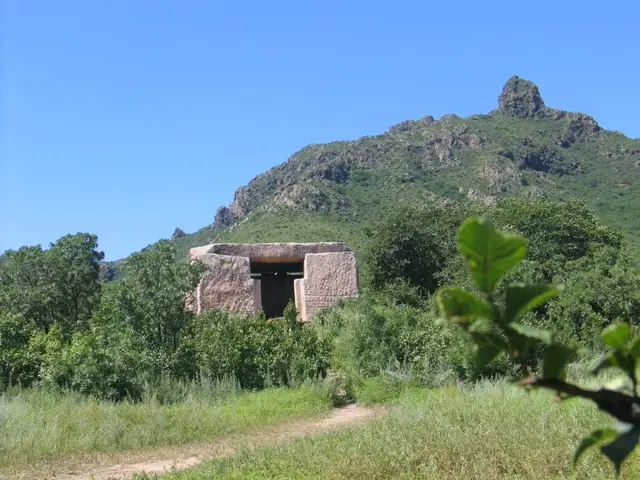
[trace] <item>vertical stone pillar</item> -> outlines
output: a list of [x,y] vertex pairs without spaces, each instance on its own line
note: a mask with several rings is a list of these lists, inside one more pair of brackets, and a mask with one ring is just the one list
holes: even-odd
[[259,312],[262,308],[262,297],[261,284],[261,280],[257,279],[253,279],[254,291],[254,312]]
[[305,303],[304,305],[304,300],[303,279],[294,279],[294,294],[295,306],[298,313],[299,319],[306,322],[306,313],[304,309]]
[[250,263],[249,258],[245,257],[211,254],[203,254],[198,257],[208,268],[204,274],[197,288],[196,295],[197,306],[196,313],[214,309],[227,309],[234,312],[252,314],[258,311],[261,306],[260,287],[259,281],[255,281],[251,277]]
[[310,321],[315,313],[325,308],[336,305],[340,299],[357,297],[359,292],[357,264],[355,254],[351,252],[306,254],[304,264],[304,276],[299,287],[302,309],[301,317],[303,321]]

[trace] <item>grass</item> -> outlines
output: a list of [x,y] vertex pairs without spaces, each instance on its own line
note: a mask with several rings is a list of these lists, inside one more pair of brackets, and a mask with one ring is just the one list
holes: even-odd
[[331,406],[328,396],[316,388],[302,387],[298,389],[273,388],[257,392],[242,392],[220,395],[215,392],[197,390],[186,396],[183,401],[173,404],[162,404],[152,397],[138,403],[114,403],[99,401],[68,392],[54,393],[41,390],[23,390],[0,396],[0,471],[17,471],[34,463],[56,461],[72,455],[181,444],[206,440],[257,427],[272,425],[295,418],[316,416],[329,410]]
[[[595,451],[586,454],[574,470],[571,462],[572,454],[580,439],[595,429],[611,425],[611,421],[588,402],[574,400],[563,403],[554,402],[551,394],[544,392],[528,392],[503,382],[482,382],[466,388],[451,387],[435,390],[404,390],[387,416],[363,426],[351,428],[325,435],[299,439],[290,443],[249,451],[224,459],[204,463],[196,468],[163,476],[163,480],[195,480],[213,478],[363,478],[369,479],[408,478],[456,479],[463,478],[493,479],[504,478],[530,479],[553,478],[613,478],[613,467]],[[636,452],[623,470],[623,478],[640,477],[640,458]]]

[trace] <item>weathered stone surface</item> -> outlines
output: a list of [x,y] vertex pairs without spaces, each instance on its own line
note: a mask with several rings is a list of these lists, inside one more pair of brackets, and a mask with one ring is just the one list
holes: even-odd
[[187,293],[184,298],[184,304],[185,310],[194,314],[199,314],[198,295],[198,286],[194,291]]
[[114,279],[116,275],[115,268],[112,267],[112,266],[105,263],[100,263],[99,270],[99,279],[103,281],[110,281]]
[[[270,262],[287,261],[297,260],[302,261],[306,254],[313,253],[345,252],[351,250],[344,243],[332,242],[327,242],[323,243],[267,243],[245,244],[214,244],[208,246],[206,253],[222,255],[227,255],[247,257],[254,261]],[[206,247],[198,247],[198,249],[203,249]]]
[[533,82],[519,78],[518,76],[512,76],[505,85],[499,98],[499,105],[498,110],[503,113],[518,117],[532,117],[541,116],[546,113],[545,105],[538,88]]
[[295,306],[298,313],[300,319],[304,319],[303,311],[305,303],[303,285],[303,279],[295,279],[294,282],[294,294]]
[[184,237],[186,234],[181,228],[177,227],[176,227],[171,237],[172,241],[173,240]]
[[301,313],[302,320],[307,321],[311,320],[314,314],[323,309],[334,305],[344,298],[357,297],[359,290],[357,265],[355,255],[351,252],[343,252],[339,253],[331,253],[309,254],[305,257],[304,268],[304,277],[301,284],[302,288],[303,306]]
[[254,313],[262,308],[262,288],[261,281],[251,277],[251,261],[261,263],[303,261],[304,278],[293,280],[294,298],[301,320],[308,321],[321,309],[334,305],[342,298],[354,297],[358,295],[358,273],[355,254],[343,243],[323,243],[215,244],[191,249],[189,253],[189,261],[200,260],[208,267],[194,293],[187,296],[185,300],[187,308],[197,314],[210,309],[228,309],[235,312]]
[[310,254],[306,256],[304,264],[304,281],[305,295],[338,296],[350,296],[357,295],[358,291],[357,266],[355,255],[351,252],[345,252],[341,253],[330,253]]
[[320,211],[324,212],[331,211],[336,211],[349,206],[348,201],[340,195],[334,192],[328,192],[313,185],[304,183],[305,184],[297,184],[290,187],[286,187],[274,195],[272,206],[273,209],[286,208],[304,208],[313,211]]
[[212,245],[206,245],[204,246],[191,248],[188,253],[188,262],[191,262],[198,259],[205,254],[209,253],[210,248],[211,249]]
[[238,219],[237,215],[236,215],[226,206],[222,206],[218,208],[216,213],[214,223],[214,227],[219,228],[224,228],[233,225]]
[[564,130],[562,136],[558,141],[568,144],[583,142],[596,139],[601,131],[601,129],[595,120],[591,117],[584,114],[576,113],[569,115],[569,121]]
[[255,299],[257,289],[251,276],[249,259],[244,257],[221,255],[203,254],[199,258],[208,268],[204,274],[196,290],[196,299],[197,307],[195,312],[199,314],[203,311],[214,309],[227,309],[235,312],[252,314],[258,310]]
[[261,281],[257,279],[253,279],[254,304],[254,311],[257,312],[261,310],[262,308],[262,298],[261,285]]
[[396,134],[405,132],[409,131],[418,130],[426,127],[435,122],[434,116],[428,115],[418,120],[407,120],[391,126],[388,132],[390,134]]

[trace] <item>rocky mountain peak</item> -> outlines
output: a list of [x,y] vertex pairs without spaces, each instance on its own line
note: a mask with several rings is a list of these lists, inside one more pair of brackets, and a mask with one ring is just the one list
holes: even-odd
[[187,236],[186,235],[186,234],[181,228],[177,227],[176,227],[173,234],[172,233],[171,239],[173,240]]
[[512,76],[506,83],[503,88],[499,100],[498,111],[508,115],[519,117],[531,117],[542,116],[545,112],[546,108],[537,86],[532,82],[521,78],[517,76]]

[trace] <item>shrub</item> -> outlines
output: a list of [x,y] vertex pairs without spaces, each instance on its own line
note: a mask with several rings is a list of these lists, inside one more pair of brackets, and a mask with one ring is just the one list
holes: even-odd
[[85,327],[99,298],[100,289],[99,276],[99,263],[105,255],[97,250],[97,236],[79,232],[74,235],[66,235],[50,245],[50,249],[44,250],[39,246],[27,247],[5,252],[3,260],[0,264],[0,310],[22,315],[30,322],[34,322],[38,328],[47,329],[56,321],[68,336],[74,331]]
[[20,315],[3,312],[0,316],[0,391],[9,386],[16,385],[29,386],[36,381],[40,365],[40,358],[29,346],[31,339],[36,333],[36,326],[33,320],[26,319]]
[[333,346],[331,368],[336,372],[346,375],[357,383],[364,379],[374,377],[386,372],[424,385],[437,386],[452,382],[458,379],[471,380],[486,376],[504,375],[514,370],[506,358],[500,362],[478,369],[473,361],[471,350],[460,332],[440,324],[436,312],[430,308],[418,308],[406,305],[389,304],[389,297],[370,293],[318,315],[315,321],[322,337],[332,340]]
[[369,229],[369,242],[364,256],[372,287],[379,289],[399,281],[403,281],[417,288],[424,294],[432,293],[439,285],[441,276],[450,258],[455,258],[455,230],[465,217],[468,209],[459,205],[448,205],[444,206],[431,205],[423,207],[404,207],[385,217]]
[[496,206],[487,213],[496,226],[506,231],[520,234],[527,238],[530,245],[527,259],[544,264],[561,264],[587,256],[594,247],[603,246],[611,247],[617,252],[621,252],[623,235],[616,230],[602,224],[591,210],[582,201],[572,200],[563,202],[546,199],[540,199],[533,202],[518,197],[507,197],[499,201]]
[[190,349],[194,352],[196,367],[201,374],[214,378],[235,377],[243,388],[261,388],[271,385],[293,385],[301,383],[306,379],[325,375],[329,364],[329,344],[318,336],[312,325],[297,322],[294,311],[289,308],[285,317],[267,320],[262,314],[252,316],[236,314],[225,311],[209,311],[198,316],[190,330],[188,342]]
[[54,326],[46,335],[42,335],[39,340],[45,353],[41,379],[43,383],[66,389],[72,389],[87,395],[109,400],[140,399],[145,380],[149,378],[149,360],[143,345],[137,341],[133,331],[125,327],[113,328],[98,326],[89,331],[75,333],[70,342],[63,341],[60,329]]
[[155,376],[170,375],[188,375],[192,372],[182,347],[182,337],[193,319],[193,315],[185,309],[187,295],[195,288],[204,269],[203,265],[197,262],[191,264],[176,262],[176,248],[169,241],[161,241],[128,258],[124,267],[125,275],[105,296],[102,307],[101,317],[108,322],[114,322],[129,327],[144,344],[150,356],[155,360],[152,364]]

